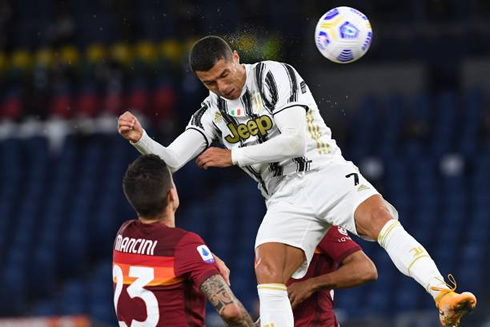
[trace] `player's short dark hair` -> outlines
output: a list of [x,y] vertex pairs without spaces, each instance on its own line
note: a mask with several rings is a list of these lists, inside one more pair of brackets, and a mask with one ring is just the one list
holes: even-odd
[[221,59],[225,59],[225,61],[229,61],[232,57],[233,53],[231,48],[227,42],[221,38],[217,36],[207,36],[202,38],[195,43],[192,48],[189,55],[189,60],[190,66],[193,72],[200,71],[208,71]]
[[144,155],[135,160],[128,168],[123,179],[123,186],[124,192],[128,200],[140,217],[149,218],[156,218],[168,204],[167,197],[168,193],[173,186],[171,174],[165,162],[159,156],[152,154]]

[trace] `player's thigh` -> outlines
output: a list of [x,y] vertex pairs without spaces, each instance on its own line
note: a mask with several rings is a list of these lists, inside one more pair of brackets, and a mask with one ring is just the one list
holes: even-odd
[[256,250],[256,273],[258,284],[269,283],[286,283],[294,272],[302,265],[305,260],[305,256],[303,250],[283,243],[273,242],[268,242],[258,246]]
[[372,184],[365,179],[353,163],[346,161],[332,165],[321,170],[311,179],[309,190],[311,201],[317,208],[319,215],[329,223],[346,229],[353,234],[361,236],[369,236],[360,234],[356,227],[355,211],[364,202],[374,196],[379,195],[379,193]]
[[[278,243],[290,246],[282,249],[282,251],[287,251],[280,256],[286,257],[288,261],[284,261],[285,266],[283,268],[294,266],[298,258],[298,253],[295,249],[300,249],[304,254],[302,262],[299,268],[294,270],[293,277],[300,278],[304,275],[313,256],[316,247],[327,231],[329,226],[326,222],[318,218],[306,199],[305,195],[299,195],[289,198],[282,198],[278,201],[270,201],[268,204],[268,210],[259,228],[256,239],[255,248],[257,249],[268,243]],[[266,251],[265,256],[273,256],[274,252]],[[264,254],[261,254],[261,258],[264,259]]]

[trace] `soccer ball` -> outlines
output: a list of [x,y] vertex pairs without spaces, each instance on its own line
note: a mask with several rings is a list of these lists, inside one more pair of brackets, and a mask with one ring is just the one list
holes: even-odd
[[322,16],[316,25],[315,36],[315,42],[318,49],[323,56],[336,63],[350,63],[355,61],[362,57],[368,50],[372,39],[372,29],[369,21],[367,17],[359,11],[353,8],[343,6],[332,9]]

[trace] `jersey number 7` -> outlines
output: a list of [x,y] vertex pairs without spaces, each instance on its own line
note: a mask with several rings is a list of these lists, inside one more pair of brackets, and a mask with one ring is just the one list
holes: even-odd
[[[142,299],[146,305],[147,317],[145,321],[132,320],[130,326],[131,327],[156,327],[160,317],[159,312],[158,302],[155,296],[152,292],[145,289],[144,287],[154,279],[154,268],[131,266],[129,269],[129,277],[136,278],[131,285],[127,287],[127,291],[130,297],[133,298],[138,297]],[[120,266],[114,264],[113,271],[113,277],[116,281],[116,286],[114,294],[114,305],[117,314],[118,301],[123,287],[123,272]],[[124,327],[128,327],[125,322],[119,320],[119,326]]]

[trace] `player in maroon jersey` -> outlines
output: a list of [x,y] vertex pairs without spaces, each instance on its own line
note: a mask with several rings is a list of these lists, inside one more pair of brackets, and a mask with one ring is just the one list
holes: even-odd
[[114,245],[113,260],[114,303],[120,326],[204,326],[205,304],[206,297],[210,301],[224,321],[230,326],[253,326],[253,322],[241,303],[234,295],[220,273],[215,258],[203,241],[197,234],[175,227],[175,212],[179,204],[177,191],[165,162],[155,155],[146,155],[137,159],[126,171],[123,184],[125,195],[138,214],[138,219],[125,222],[119,229]]
[[352,287],[357,286],[376,279],[377,275],[376,267],[357,244],[352,240],[344,229],[333,226],[318,245],[306,275],[301,279],[291,279],[288,284],[288,293],[293,309],[295,327],[309,327],[313,326],[332,327],[339,327],[333,308],[333,289]]

